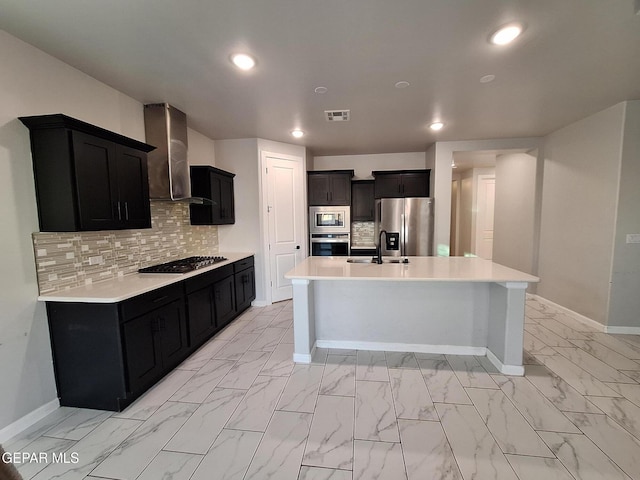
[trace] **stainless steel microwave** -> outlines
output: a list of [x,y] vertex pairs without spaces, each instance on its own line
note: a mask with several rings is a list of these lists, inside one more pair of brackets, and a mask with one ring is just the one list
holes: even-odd
[[311,206],[309,209],[309,229],[311,234],[318,233],[350,233],[350,206]]

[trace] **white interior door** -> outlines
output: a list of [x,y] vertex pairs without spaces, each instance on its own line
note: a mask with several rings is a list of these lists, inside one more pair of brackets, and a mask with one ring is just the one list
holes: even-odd
[[492,260],[493,245],[494,219],[495,185],[495,176],[481,175],[478,178],[476,225],[476,255],[482,258]]
[[286,159],[275,156],[266,156],[267,207],[268,223],[271,300],[275,302],[292,298],[292,290],[291,281],[283,276],[296,265],[302,258],[303,253],[305,208],[302,180],[303,166],[301,158]]

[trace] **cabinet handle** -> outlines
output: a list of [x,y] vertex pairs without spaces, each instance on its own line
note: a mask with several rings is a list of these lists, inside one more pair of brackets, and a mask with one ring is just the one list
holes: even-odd
[[164,295],[164,296],[159,297],[155,299],[151,302],[156,303],[157,303],[162,301],[167,298],[168,298],[168,295]]
[[329,192],[326,192],[326,200],[329,201]]
[[119,201],[117,203],[118,219],[119,220],[123,219],[122,218],[121,213],[121,205]]
[[125,212],[125,219],[128,220],[129,220],[128,203],[129,202],[124,202]]

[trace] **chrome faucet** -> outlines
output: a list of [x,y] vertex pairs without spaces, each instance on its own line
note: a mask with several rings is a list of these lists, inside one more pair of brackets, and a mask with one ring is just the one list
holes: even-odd
[[383,263],[382,258],[382,242],[381,238],[383,233],[385,234],[385,240],[387,236],[387,231],[385,230],[380,230],[379,234],[378,243],[378,248],[376,262],[377,264],[381,264]]

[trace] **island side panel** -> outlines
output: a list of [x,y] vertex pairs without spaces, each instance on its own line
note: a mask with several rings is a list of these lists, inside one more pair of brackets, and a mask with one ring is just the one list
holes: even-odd
[[528,282],[507,282],[505,283],[495,283],[490,285],[490,306],[487,356],[502,373],[512,375],[524,375],[524,368],[522,364],[523,354],[523,335],[524,327],[525,295]]
[[294,335],[294,350],[293,361],[300,363],[310,363],[315,349],[316,337],[316,333],[314,291],[313,281],[302,279],[292,279],[293,293]]
[[411,351],[475,355],[484,355],[486,350],[489,307],[489,287],[488,283],[462,282],[364,281],[352,280],[346,281],[316,280],[314,283],[317,345],[323,347],[350,348],[398,351]]

